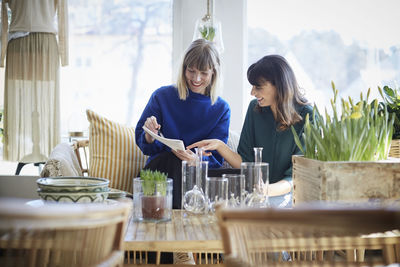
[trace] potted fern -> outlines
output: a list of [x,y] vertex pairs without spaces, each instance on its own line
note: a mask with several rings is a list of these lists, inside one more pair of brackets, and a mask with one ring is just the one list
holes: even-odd
[[379,112],[377,99],[369,102],[369,90],[365,100],[361,94],[360,99],[357,103],[350,98],[341,100],[341,114],[336,103],[338,92],[332,82],[334,96],[331,101],[332,113],[325,112],[324,117],[315,106],[312,123],[307,116],[305,122],[302,143],[294,130],[292,130],[297,145],[305,156],[293,156],[293,182],[294,186],[293,197],[294,205],[302,202],[319,201],[344,202],[348,203],[378,201],[389,202],[400,199],[400,188],[395,181],[400,167],[400,160],[387,160],[388,153],[392,137],[394,117],[386,110]]
[[393,89],[388,86],[384,86],[383,89],[384,97],[383,95],[384,102],[380,102],[380,112],[384,112],[385,108],[390,114],[391,112],[394,116],[394,127],[392,137],[391,148],[390,146],[389,156],[392,157],[400,158],[400,88],[396,89]]
[[159,171],[145,170],[140,171],[140,177],[134,178],[133,185],[134,217],[139,220],[160,221],[168,220],[171,218],[172,204],[172,179],[167,178],[167,175]]

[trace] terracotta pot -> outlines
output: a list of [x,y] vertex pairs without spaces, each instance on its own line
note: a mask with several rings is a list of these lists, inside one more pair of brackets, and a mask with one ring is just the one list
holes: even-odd
[[156,220],[163,219],[164,215],[164,210],[166,198],[165,196],[142,196],[142,215],[144,219],[154,219]]

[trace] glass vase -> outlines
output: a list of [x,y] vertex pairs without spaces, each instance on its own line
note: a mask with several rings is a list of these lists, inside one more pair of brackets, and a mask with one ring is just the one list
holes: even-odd
[[[156,222],[167,221],[171,219],[172,209],[172,198],[173,182],[171,178],[169,178],[164,182],[154,182],[144,181],[139,178],[133,178],[133,216],[134,220],[141,221],[147,221]],[[153,190],[149,190],[149,186],[151,186]]]

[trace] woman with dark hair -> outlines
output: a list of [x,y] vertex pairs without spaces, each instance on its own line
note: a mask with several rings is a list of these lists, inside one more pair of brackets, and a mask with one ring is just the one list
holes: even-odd
[[201,147],[210,154],[212,150],[217,150],[228,163],[235,168],[240,168],[241,162],[254,162],[254,147],[263,147],[262,161],[269,163],[269,182],[268,193],[270,197],[270,204],[274,206],[287,207],[291,205],[292,174],[292,155],[301,153],[296,144],[291,129],[292,125],[300,137],[302,133],[306,114],[312,115],[312,108],[301,94],[295,75],[289,64],[281,55],[267,55],[249,67],[247,73],[248,80],[252,86],[251,94],[256,98],[250,102],[242,129],[237,153],[233,151],[225,144],[217,139],[205,140],[192,144],[187,148]]

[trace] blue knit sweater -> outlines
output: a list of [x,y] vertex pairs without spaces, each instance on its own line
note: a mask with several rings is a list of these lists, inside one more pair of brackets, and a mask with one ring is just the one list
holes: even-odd
[[[171,85],[162,87],[156,90],[151,96],[136,126],[135,132],[136,142],[144,154],[149,155],[148,162],[161,152],[170,151],[170,148],[156,140],[149,145],[145,139],[145,133],[142,127],[147,118],[154,115],[161,126],[161,131],[165,138],[179,139],[183,141],[185,146],[204,139],[219,139],[226,143],[228,139],[230,118],[230,109],[228,103],[219,96],[216,102],[212,106],[210,97],[200,94],[194,93],[190,90],[186,100],[180,100],[177,88]],[[211,151],[213,155],[202,159],[209,161],[209,168],[217,168],[222,165],[223,159],[216,151]]]

